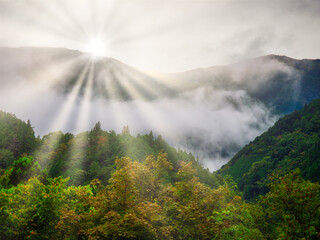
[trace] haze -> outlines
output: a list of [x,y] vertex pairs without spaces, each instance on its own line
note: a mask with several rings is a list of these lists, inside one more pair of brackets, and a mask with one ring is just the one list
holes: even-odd
[[296,58],[317,58],[320,53],[320,36],[319,32],[320,20],[320,2],[316,0],[286,0],[282,1],[226,0],[124,0],[105,1],[99,0],[58,0],[54,1],[26,0],[11,1],[7,0],[0,0],[0,46],[15,47],[30,46],[62,47],[87,51],[89,43],[97,39],[105,44],[103,55],[118,59],[130,65],[146,70],[166,72],[176,72],[194,68],[233,63],[241,59],[255,57],[272,53],[290,56]]
[[[59,130],[76,133],[91,129],[98,120],[104,129],[120,131],[127,124],[133,134],[154,132],[155,136],[161,134],[171,145],[191,151],[211,170],[215,170],[225,163],[242,147],[271,126],[280,115],[271,114],[275,110],[256,97],[276,80],[287,82],[294,100],[299,98],[300,75],[293,67],[273,58],[255,59],[225,68],[226,72],[220,74],[219,68],[198,69],[205,67],[234,63],[241,60],[273,53],[300,59],[305,58],[319,58],[320,52],[320,1],[300,0],[275,1],[202,0],[116,0],[112,1],[92,0],[57,0],[53,1],[31,0],[0,0],[0,45],[1,49],[0,64],[0,109],[15,114],[24,120],[30,119],[36,133],[42,135]],[[101,90],[109,93],[109,98],[104,98],[97,93]],[[112,85],[120,87],[120,91],[116,92]],[[147,101],[143,98],[150,95],[152,99]],[[54,49],[55,47],[79,50]],[[8,57],[2,53],[11,52]],[[163,74],[170,71],[177,74]],[[92,52],[87,55],[80,52]],[[198,70],[183,72],[190,69]]]

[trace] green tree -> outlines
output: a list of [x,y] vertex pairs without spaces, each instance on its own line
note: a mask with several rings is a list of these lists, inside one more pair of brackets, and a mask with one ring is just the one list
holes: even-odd
[[12,168],[11,168],[4,173],[0,178],[0,186],[2,186],[8,188],[12,186],[16,186],[18,184],[23,181],[25,181],[32,177],[37,175],[40,174],[40,167],[38,163],[39,162],[36,162],[32,156],[25,156],[27,157],[22,157],[15,161],[14,162]]
[[271,175],[270,179],[271,183],[269,185],[270,191],[255,204],[254,204],[251,212],[255,219],[257,226],[268,239],[318,239],[320,235],[320,184],[303,180],[297,171],[293,171],[283,176],[275,175]]
[[12,165],[14,161],[14,159],[15,159],[13,154],[10,150],[6,149],[0,149],[0,168],[6,169]]

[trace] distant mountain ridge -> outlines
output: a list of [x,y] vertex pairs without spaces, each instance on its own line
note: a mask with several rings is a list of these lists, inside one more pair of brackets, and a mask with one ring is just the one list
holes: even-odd
[[284,56],[276,55],[269,55],[261,57],[249,59],[232,64],[223,66],[215,66],[207,68],[191,70],[186,72],[178,73],[172,75],[182,81],[187,81],[189,89],[196,88],[202,86],[209,86],[220,89],[240,89],[245,91],[254,99],[258,100],[263,103],[268,107],[273,109],[277,113],[289,113],[295,110],[300,109],[306,104],[320,97],[320,59],[310,60],[308,59],[298,60]]
[[35,125],[35,132],[40,135],[52,131],[59,130],[75,133],[91,129],[95,122],[102,121],[107,129],[121,130],[122,126],[129,125],[133,132],[147,133],[152,129],[156,136],[161,135],[172,145],[190,151],[212,170],[217,170],[247,143],[266,130],[282,115],[303,107],[314,99],[320,98],[320,60],[297,60],[282,56],[270,55],[241,61],[233,64],[170,74],[146,72],[125,64],[115,59],[102,57],[94,57],[89,53],[85,53],[75,50],[56,48],[0,48],[0,109],[16,113],[18,117],[25,120],[30,119]]
[[[49,77],[53,78],[48,82],[58,93],[69,94],[76,85],[80,85],[79,95],[83,97],[84,90],[88,84],[92,84],[93,93],[92,97],[99,97],[124,101],[129,101],[135,99],[151,100],[155,98],[159,95],[170,95],[172,90],[162,84],[156,79],[145,73],[127,65],[113,58],[101,57],[94,57],[89,53],[83,53],[79,51],[60,48],[0,48],[0,71],[1,83],[23,81],[29,84],[39,83],[39,75],[44,78]],[[61,72],[55,76],[50,75],[52,71]],[[90,78],[92,78],[92,83],[88,83]],[[158,91],[151,91],[155,89]]]
[[[288,113],[301,108],[312,100],[320,97],[320,59],[311,60],[307,59],[300,60],[278,55],[269,55],[242,61],[233,64],[192,70],[179,73],[154,75],[138,70],[115,59],[103,57],[98,57],[92,60],[91,54],[78,51],[60,48],[0,48],[0,69],[1,85],[23,79],[28,82],[32,81],[39,72],[44,75],[46,71],[50,72],[51,68],[58,68],[62,73],[53,80],[53,86],[60,93],[70,93],[72,89],[78,82],[80,74],[85,74],[85,79],[81,84],[81,90],[78,94],[83,95],[89,74],[93,77],[93,96],[124,101],[130,101],[136,99],[141,99],[147,101],[166,97],[173,98],[184,92],[192,91],[198,88],[205,87],[228,90],[233,89],[240,89],[248,93],[250,97],[263,103],[277,113]],[[94,63],[92,69],[90,65],[90,61]]]

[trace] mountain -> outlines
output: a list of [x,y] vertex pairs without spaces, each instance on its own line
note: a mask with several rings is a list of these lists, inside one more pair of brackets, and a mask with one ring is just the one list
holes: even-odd
[[88,53],[83,53],[79,51],[60,48],[0,48],[0,68],[1,84],[6,85],[24,83],[28,85],[41,84],[46,84],[58,92],[66,95],[70,94],[75,87],[79,89],[77,93],[79,96],[83,97],[88,87],[92,88],[92,98],[102,98],[126,101],[136,99],[151,100],[161,96],[171,96],[175,91],[166,86],[158,79],[146,73],[129,66],[115,59],[103,57],[94,57]]
[[[85,87],[91,83],[93,91],[92,96],[127,101],[136,99],[151,100],[158,98],[176,97],[183,92],[190,91],[203,87],[210,87],[214,89],[235,90],[242,90],[246,92],[253,98],[276,110],[277,113],[288,113],[301,108],[312,100],[320,97],[320,59],[312,60],[305,59],[298,60],[284,56],[271,55],[250,59],[224,66],[217,66],[201,69],[196,69],[180,73],[168,74],[163,73],[153,74],[131,67],[115,59],[104,57],[93,57],[88,53],[83,53],[79,51],[60,48],[0,48],[0,68],[1,84],[15,84],[21,80],[33,84],[43,81],[52,85],[59,93],[69,94],[75,86],[80,85],[79,94],[83,96]],[[92,83],[88,80],[92,78]],[[43,77],[44,73],[48,76]]]
[[300,109],[306,104],[320,97],[320,59],[310,60],[306,59],[300,60],[295,59],[284,56],[274,55],[269,55],[261,57],[255,58],[224,66],[217,66],[173,74],[171,79],[177,79],[186,86],[185,90],[190,90],[204,86],[219,89],[232,89],[243,90],[252,98],[258,100],[274,110],[275,113],[289,113],[295,110]]
[[104,129],[113,129],[119,132],[125,124],[135,133],[148,133],[151,129],[156,136],[161,135],[171,145],[191,152],[199,157],[200,161],[212,170],[217,170],[247,143],[266,130],[282,115],[301,108],[313,99],[320,97],[320,73],[319,60],[297,60],[282,56],[270,55],[243,61],[229,65],[206,68],[171,74],[146,72],[127,65],[115,59],[102,57],[94,57],[90,54],[61,48],[0,48],[0,109],[9,112],[14,112],[19,117],[25,120],[30,119],[35,126],[35,132],[40,135],[59,130],[66,132],[77,133],[91,129],[97,121],[102,121]]
[[284,172],[299,168],[302,176],[306,179],[319,182],[320,178],[319,172],[320,170],[320,99],[313,101],[302,109],[285,116],[277,121],[274,126],[251,142],[240,151],[225,165],[218,171],[223,175],[231,175],[238,184],[241,191],[244,191],[244,195],[246,199],[252,199],[268,191],[267,184],[268,180],[266,176],[279,170]]
[[[305,103],[318,96],[319,75],[317,70],[318,62],[313,60],[294,60],[286,57],[270,56],[249,60],[232,65],[175,74],[148,74],[112,59],[94,58],[87,54],[63,49],[4,49],[1,55],[1,71],[0,108],[17,108],[19,116],[24,113],[47,127],[54,122],[55,128],[75,126],[75,133],[52,132],[36,139],[30,121],[24,122],[11,114],[0,111],[0,239],[23,239],[27,238],[48,239],[213,239],[318,239],[320,226],[320,184],[303,180],[294,169],[300,168],[302,177],[319,182],[320,117],[320,100],[313,100],[309,105],[282,118],[271,128],[240,151],[218,173],[210,173],[193,154],[170,146],[158,133],[164,133],[166,138],[178,145],[201,154],[199,159],[207,164],[214,162],[225,162],[244,145],[272,125],[281,114],[300,108]],[[97,120],[105,122],[110,130],[113,123],[120,125],[127,121],[133,124],[135,131],[142,129],[141,134],[132,136],[127,125],[119,135],[114,130],[104,131],[98,121],[90,131],[81,131],[79,126]],[[220,175],[232,175],[247,200],[256,199],[259,194],[266,194],[253,203],[244,202],[232,178]],[[150,127],[155,127],[155,133],[144,134]],[[267,176],[274,173],[268,182]],[[69,117],[71,125],[66,124]]]

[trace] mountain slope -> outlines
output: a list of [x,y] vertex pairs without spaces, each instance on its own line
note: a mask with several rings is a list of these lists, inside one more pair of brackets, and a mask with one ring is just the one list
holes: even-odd
[[201,69],[197,69],[181,73],[173,74],[171,78],[180,80],[181,85],[183,81],[187,90],[189,90],[205,86],[217,89],[236,89],[245,91],[252,98],[260,101],[277,113],[289,113],[295,110],[301,109],[305,104],[309,103],[314,99],[320,98],[320,59],[310,60],[306,59],[300,60],[293,59],[285,56],[271,55],[255,58],[224,66],[217,66]]
[[64,134],[61,132],[50,133],[42,138],[42,143],[35,155],[35,159],[40,163],[41,167],[47,169],[49,177],[56,177],[61,176],[70,178],[69,184],[79,185],[88,183],[92,180],[96,178],[105,183],[109,180],[111,174],[114,170],[116,159],[123,157],[129,157],[137,162],[146,159],[149,155],[157,156],[164,152],[174,171],[179,168],[181,161],[192,162],[193,166],[196,170],[201,181],[211,186],[217,186],[217,182],[216,175],[211,173],[201,165],[191,153],[173,148],[160,136],[155,139],[151,131],[149,134],[132,136],[126,127],[120,135],[113,131],[103,131],[100,127],[100,123],[97,123],[95,127],[89,132],[83,132],[75,135],[68,133]]
[[30,119],[35,125],[35,132],[42,135],[58,130],[75,133],[89,130],[98,121],[104,122],[103,128],[121,131],[122,126],[129,125],[131,130],[136,133],[148,133],[152,129],[156,136],[161,135],[172,145],[182,148],[199,156],[201,162],[213,170],[217,170],[245,145],[272,125],[280,115],[298,109],[315,98],[320,98],[319,60],[295,60],[287,57],[271,55],[248,60],[225,66],[191,70],[183,73],[167,74],[148,73],[131,67],[112,58],[94,57],[87,53],[65,49],[41,48],[0,48],[0,109],[15,113],[24,120]]
[[258,100],[279,113],[288,113],[301,108],[312,100],[320,97],[320,60],[297,60],[285,56],[271,55],[250,59],[224,66],[218,66],[202,69],[197,69],[185,72],[172,74],[151,74],[131,67],[115,59],[103,57],[93,57],[89,54],[73,50],[58,48],[0,48],[0,81],[3,86],[14,83],[25,82],[29,84],[51,84],[58,92],[66,94],[70,93],[76,85],[80,85],[79,95],[83,96],[87,85],[92,87],[92,97],[99,97],[124,101],[128,101],[136,99],[151,100],[168,97],[177,97],[183,92],[195,90],[202,87],[209,87],[217,90],[243,90],[252,98]]
[[314,181],[320,181],[320,177],[319,173],[320,169],[320,100],[314,100],[300,111],[296,111],[282,118],[276,122],[274,126],[246,146],[240,151],[225,165],[218,171],[224,175],[231,175],[237,182],[241,191],[244,191],[245,196],[248,200],[254,198],[258,195],[266,192],[267,175],[277,170],[288,171],[296,168],[300,168],[302,176],[307,179]]
[[102,98],[126,101],[135,99],[152,100],[160,96],[169,96],[173,94],[174,90],[155,77],[144,72],[129,66],[115,59],[103,57],[95,57],[88,53],[83,53],[79,51],[60,48],[25,48],[0,48],[0,81],[2,85],[20,84],[22,83],[30,86],[39,84],[46,85],[60,93],[68,95],[75,88],[79,87],[78,95],[84,98],[85,90],[90,87],[92,90],[92,98],[102,97]]
[[23,154],[31,154],[37,145],[37,141],[34,135],[34,132],[29,121],[26,123],[19,119],[18,119],[12,114],[0,111],[0,169],[10,167],[14,160]]
[[13,162],[22,156],[33,155],[36,161],[40,163],[41,168],[47,170],[48,177],[57,177],[59,176],[70,177],[69,183],[76,185],[88,183],[93,179],[97,178],[106,183],[114,170],[116,159],[123,157],[129,157],[134,160],[139,161],[143,160],[151,155],[156,156],[163,153],[173,167],[173,171],[176,171],[180,166],[181,161],[191,162],[201,181],[211,186],[217,186],[218,183],[215,174],[211,174],[208,169],[205,169],[191,153],[173,148],[160,136],[154,137],[152,131],[149,134],[133,136],[131,135],[128,127],[124,127],[122,133],[118,134],[114,131],[102,131],[100,122],[97,123],[92,130],[88,132],[84,132],[74,135],[70,133],[54,132],[48,134],[41,138],[36,139],[30,121],[26,123],[16,117],[12,114],[0,111],[0,177],[6,169],[12,168]]

